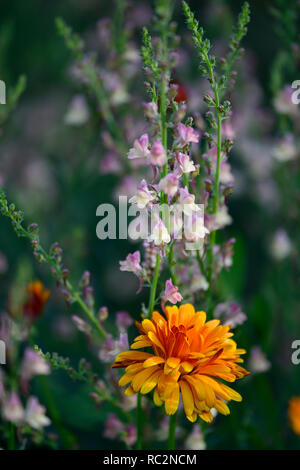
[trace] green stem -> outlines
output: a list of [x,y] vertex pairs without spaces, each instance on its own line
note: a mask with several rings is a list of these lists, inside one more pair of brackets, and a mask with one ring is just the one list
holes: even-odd
[[168,445],[168,450],[175,450],[175,439],[176,425],[176,421],[177,411],[176,413],[170,416],[169,422],[169,426]]
[[169,265],[170,273],[173,285],[175,285],[176,286],[178,282],[173,268],[174,264],[174,257],[173,248],[173,244],[172,244],[169,249],[168,259],[169,261]]
[[10,423],[9,426],[9,437],[8,446],[8,450],[15,450],[15,425],[12,423]]
[[137,450],[142,450],[142,445],[143,417],[142,407],[141,404],[142,400],[142,396],[139,392],[138,394],[137,409]]
[[160,263],[161,261],[161,257],[158,253],[156,256],[156,264],[152,282],[150,294],[148,310],[148,314],[150,317],[152,313],[154,308],[155,302],[156,292],[158,280]]

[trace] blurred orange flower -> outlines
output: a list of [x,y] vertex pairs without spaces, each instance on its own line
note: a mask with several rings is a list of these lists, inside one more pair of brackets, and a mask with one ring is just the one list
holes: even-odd
[[290,421],[291,426],[295,434],[300,435],[300,397],[294,397],[290,399],[289,403],[288,414]]
[[48,300],[50,295],[50,291],[45,289],[43,284],[40,280],[35,280],[28,285],[27,290],[27,298],[23,306],[23,312],[25,316],[31,319],[35,319],[36,317],[40,316],[43,310],[45,305]]
[[151,320],[146,319],[137,325],[141,334],[134,341],[130,349],[152,348],[154,353],[138,351],[129,351],[119,354],[116,358],[113,368],[125,367],[125,373],[119,381],[120,386],[129,385],[125,392],[129,396],[137,393],[146,394],[154,389],[154,402],[158,407],[164,403],[167,414],[172,415],[177,411],[181,392],[184,410],[187,417],[192,422],[196,421],[198,414],[204,421],[211,422],[213,418],[211,411],[213,407],[226,416],[230,412],[226,402],[232,400],[241,401],[242,397],[235,391],[217,379],[233,382],[250,373],[238,364],[244,362],[240,357],[246,350],[238,349],[236,343],[231,339],[230,326],[219,325],[220,320],[213,320],[206,322],[206,313],[202,311],[196,312],[192,304],[186,304],[179,307],[175,306],[167,306],[165,310],[167,319],[157,312],[153,312]]

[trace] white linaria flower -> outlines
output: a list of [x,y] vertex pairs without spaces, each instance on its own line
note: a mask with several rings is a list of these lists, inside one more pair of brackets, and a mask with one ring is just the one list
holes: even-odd
[[140,138],[135,140],[133,148],[131,148],[128,154],[128,158],[131,159],[135,159],[139,158],[146,159],[150,153],[149,148],[148,150],[149,142],[148,134],[143,134]]
[[50,420],[45,414],[46,410],[44,406],[41,405],[36,397],[31,396],[28,400],[26,407],[24,419],[27,424],[34,429],[38,430],[42,428],[51,424]]
[[185,217],[184,222],[184,234],[187,241],[191,242],[195,242],[199,240],[204,239],[205,237],[209,232],[209,230],[205,227],[204,223],[204,219],[202,215],[196,212],[197,213],[193,212],[189,217]]
[[156,246],[163,246],[164,244],[168,244],[171,240],[171,238],[166,227],[162,221],[161,218],[159,218],[153,229],[153,230],[149,238],[149,241],[153,241]]
[[18,423],[22,421],[24,416],[24,411],[23,406],[19,397],[15,392],[11,392],[8,396],[4,398],[2,405],[2,415],[4,419],[5,420],[14,423]]
[[183,153],[179,152],[176,157],[179,169],[180,169],[181,173],[189,173],[195,171],[195,166],[192,160],[190,160],[190,158],[188,154]]
[[147,183],[145,179],[143,179],[140,185],[137,189],[137,193],[129,200],[129,203],[134,204],[136,204],[139,209],[143,209],[147,207],[148,204],[154,200],[155,200],[155,198],[153,194],[148,188],[148,187]]
[[179,191],[179,203],[182,209],[183,213],[189,216],[196,212],[200,211],[200,207],[196,204],[195,203],[195,196],[189,193],[187,188],[186,187],[184,188],[180,188]]

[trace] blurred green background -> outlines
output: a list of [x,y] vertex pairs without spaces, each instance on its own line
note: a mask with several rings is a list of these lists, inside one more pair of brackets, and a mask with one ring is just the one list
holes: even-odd
[[[236,387],[244,397],[243,403],[231,405],[231,416],[218,418],[206,434],[207,448],[261,449],[300,448],[300,440],[289,428],[287,416],[288,402],[291,396],[300,395],[300,366],[291,364],[292,342],[300,337],[299,249],[300,245],[299,216],[300,188],[299,163],[271,169],[267,175],[262,174],[271,147],[289,128],[289,122],[281,122],[274,108],[274,98],[281,88],[300,77],[298,64],[284,58],[290,53],[290,42],[285,43],[280,34],[280,22],[270,12],[276,1],[251,1],[251,21],[244,45],[247,52],[241,69],[234,98],[234,110],[246,124],[237,134],[231,162],[235,171],[236,189],[229,203],[233,223],[226,231],[226,236],[236,238],[234,263],[229,272],[223,272],[218,285],[222,299],[238,301],[248,320],[234,331],[238,344],[250,351],[252,346],[259,346],[271,364],[269,371],[253,374]],[[133,248],[131,243],[121,240],[98,240],[96,236],[96,209],[99,204],[112,200],[112,189],[118,182],[117,175],[102,175],[95,170],[101,158],[101,119],[93,117],[83,126],[76,128],[65,125],[64,118],[74,94],[83,93],[80,85],[69,76],[72,58],[55,28],[55,17],[61,17],[86,39],[87,48],[101,53],[101,42],[95,32],[96,24],[101,18],[114,16],[115,2],[102,0],[29,0],[25,2],[2,0],[0,26],[0,78],[6,82],[8,89],[15,84],[22,73],[27,76],[27,85],[14,112],[2,127],[0,146],[0,176],[9,198],[25,211],[27,223],[36,222],[40,225],[43,245],[48,246],[57,239],[64,250],[65,265],[70,268],[72,279],[79,279],[85,269],[90,270],[97,303],[109,307],[112,331],[114,327],[114,311],[127,310],[138,319],[141,302],[147,301],[147,291],[135,296],[138,284],[132,275],[118,272],[119,263]],[[39,277],[52,292],[46,311],[37,323],[38,335],[35,341],[45,350],[56,351],[76,362],[83,356],[91,360],[96,371],[101,371],[100,362],[89,349],[86,338],[76,331],[70,320],[70,313],[55,288],[55,283],[45,266],[36,265],[26,241],[16,238],[8,221],[0,218],[0,251],[7,259],[8,269],[0,275],[0,310],[5,312],[11,285]],[[63,426],[76,436],[81,448],[118,448],[119,444],[104,439],[102,422],[110,409],[106,406],[96,411],[85,386],[70,381],[63,373],[55,372],[48,380],[51,394]],[[217,43],[221,50],[241,6],[241,1],[195,1],[189,2],[211,40]],[[294,246],[293,255],[279,262],[273,259],[269,249],[273,235],[278,228],[285,228]],[[186,65],[177,71],[178,79],[186,85],[199,82],[195,52],[189,48]],[[143,4],[147,7],[142,18],[149,22],[150,1],[131,1],[130,13]],[[174,13],[185,45],[187,33],[179,6]],[[135,28],[132,39],[141,44],[141,25]],[[141,71],[137,83],[144,101],[143,76]],[[187,433],[193,427],[182,419],[181,425]],[[251,157],[258,162],[257,172],[252,172]],[[276,197],[271,191],[266,195],[270,184],[276,186]],[[36,390],[43,395],[40,383],[35,383]],[[283,56],[284,71],[277,65]],[[143,120],[142,111],[135,118]],[[250,155],[250,162],[242,154]]]

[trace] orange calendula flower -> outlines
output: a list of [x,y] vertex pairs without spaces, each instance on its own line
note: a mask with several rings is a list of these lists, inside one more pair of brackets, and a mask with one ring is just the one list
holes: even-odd
[[[238,364],[244,362],[240,357],[246,350],[238,349],[236,343],[231,339],[230,326],[221,326],[219,320],[213,320],[206,322],[206,313],[202,311],[196,312],[192,304],[186,304],[179,307],[175,306],[167,306],[165,310],[167,319],[157,312],[153,312],[152,319],[146,319],[137,324],[141,335],[136,337],[131,347],[132,351],[123,352],[116,357],[114,368],[125,367],[125,373],[119,381],[120,386],[129,385],[125,392],[129,396],[137,393],[146,394],[154,389],[154,402],[158,407],[164,403],[167,414],[172,415],[177,411],[181,394],[185,414],[190,421],[195,422],[198,415],[205,421],[211,422],[213,418],[211,411],[213,407],[226,416],[230,412],[226,402],[232,400],[241,401],[242,397],[235,391],[223,383],[219,379],[230,382],[248,375],[247,371]],[[153,353],[138,351],[136,349],[152,347]]]
[[36,317],[40,316],[43,310],[45,305],[48,300],[50,295],[50,291],[45,289],[43,284],[40,280],[35,280],[29,284],[27,290],[28,296],[23,306],[23,311],[24,315],[31,319],[35,319]]
[[290,399],[289,403],[288,414],[290,421],[291,426],[293,430],[296,434],[300,436],[300,397],[294,397]]

